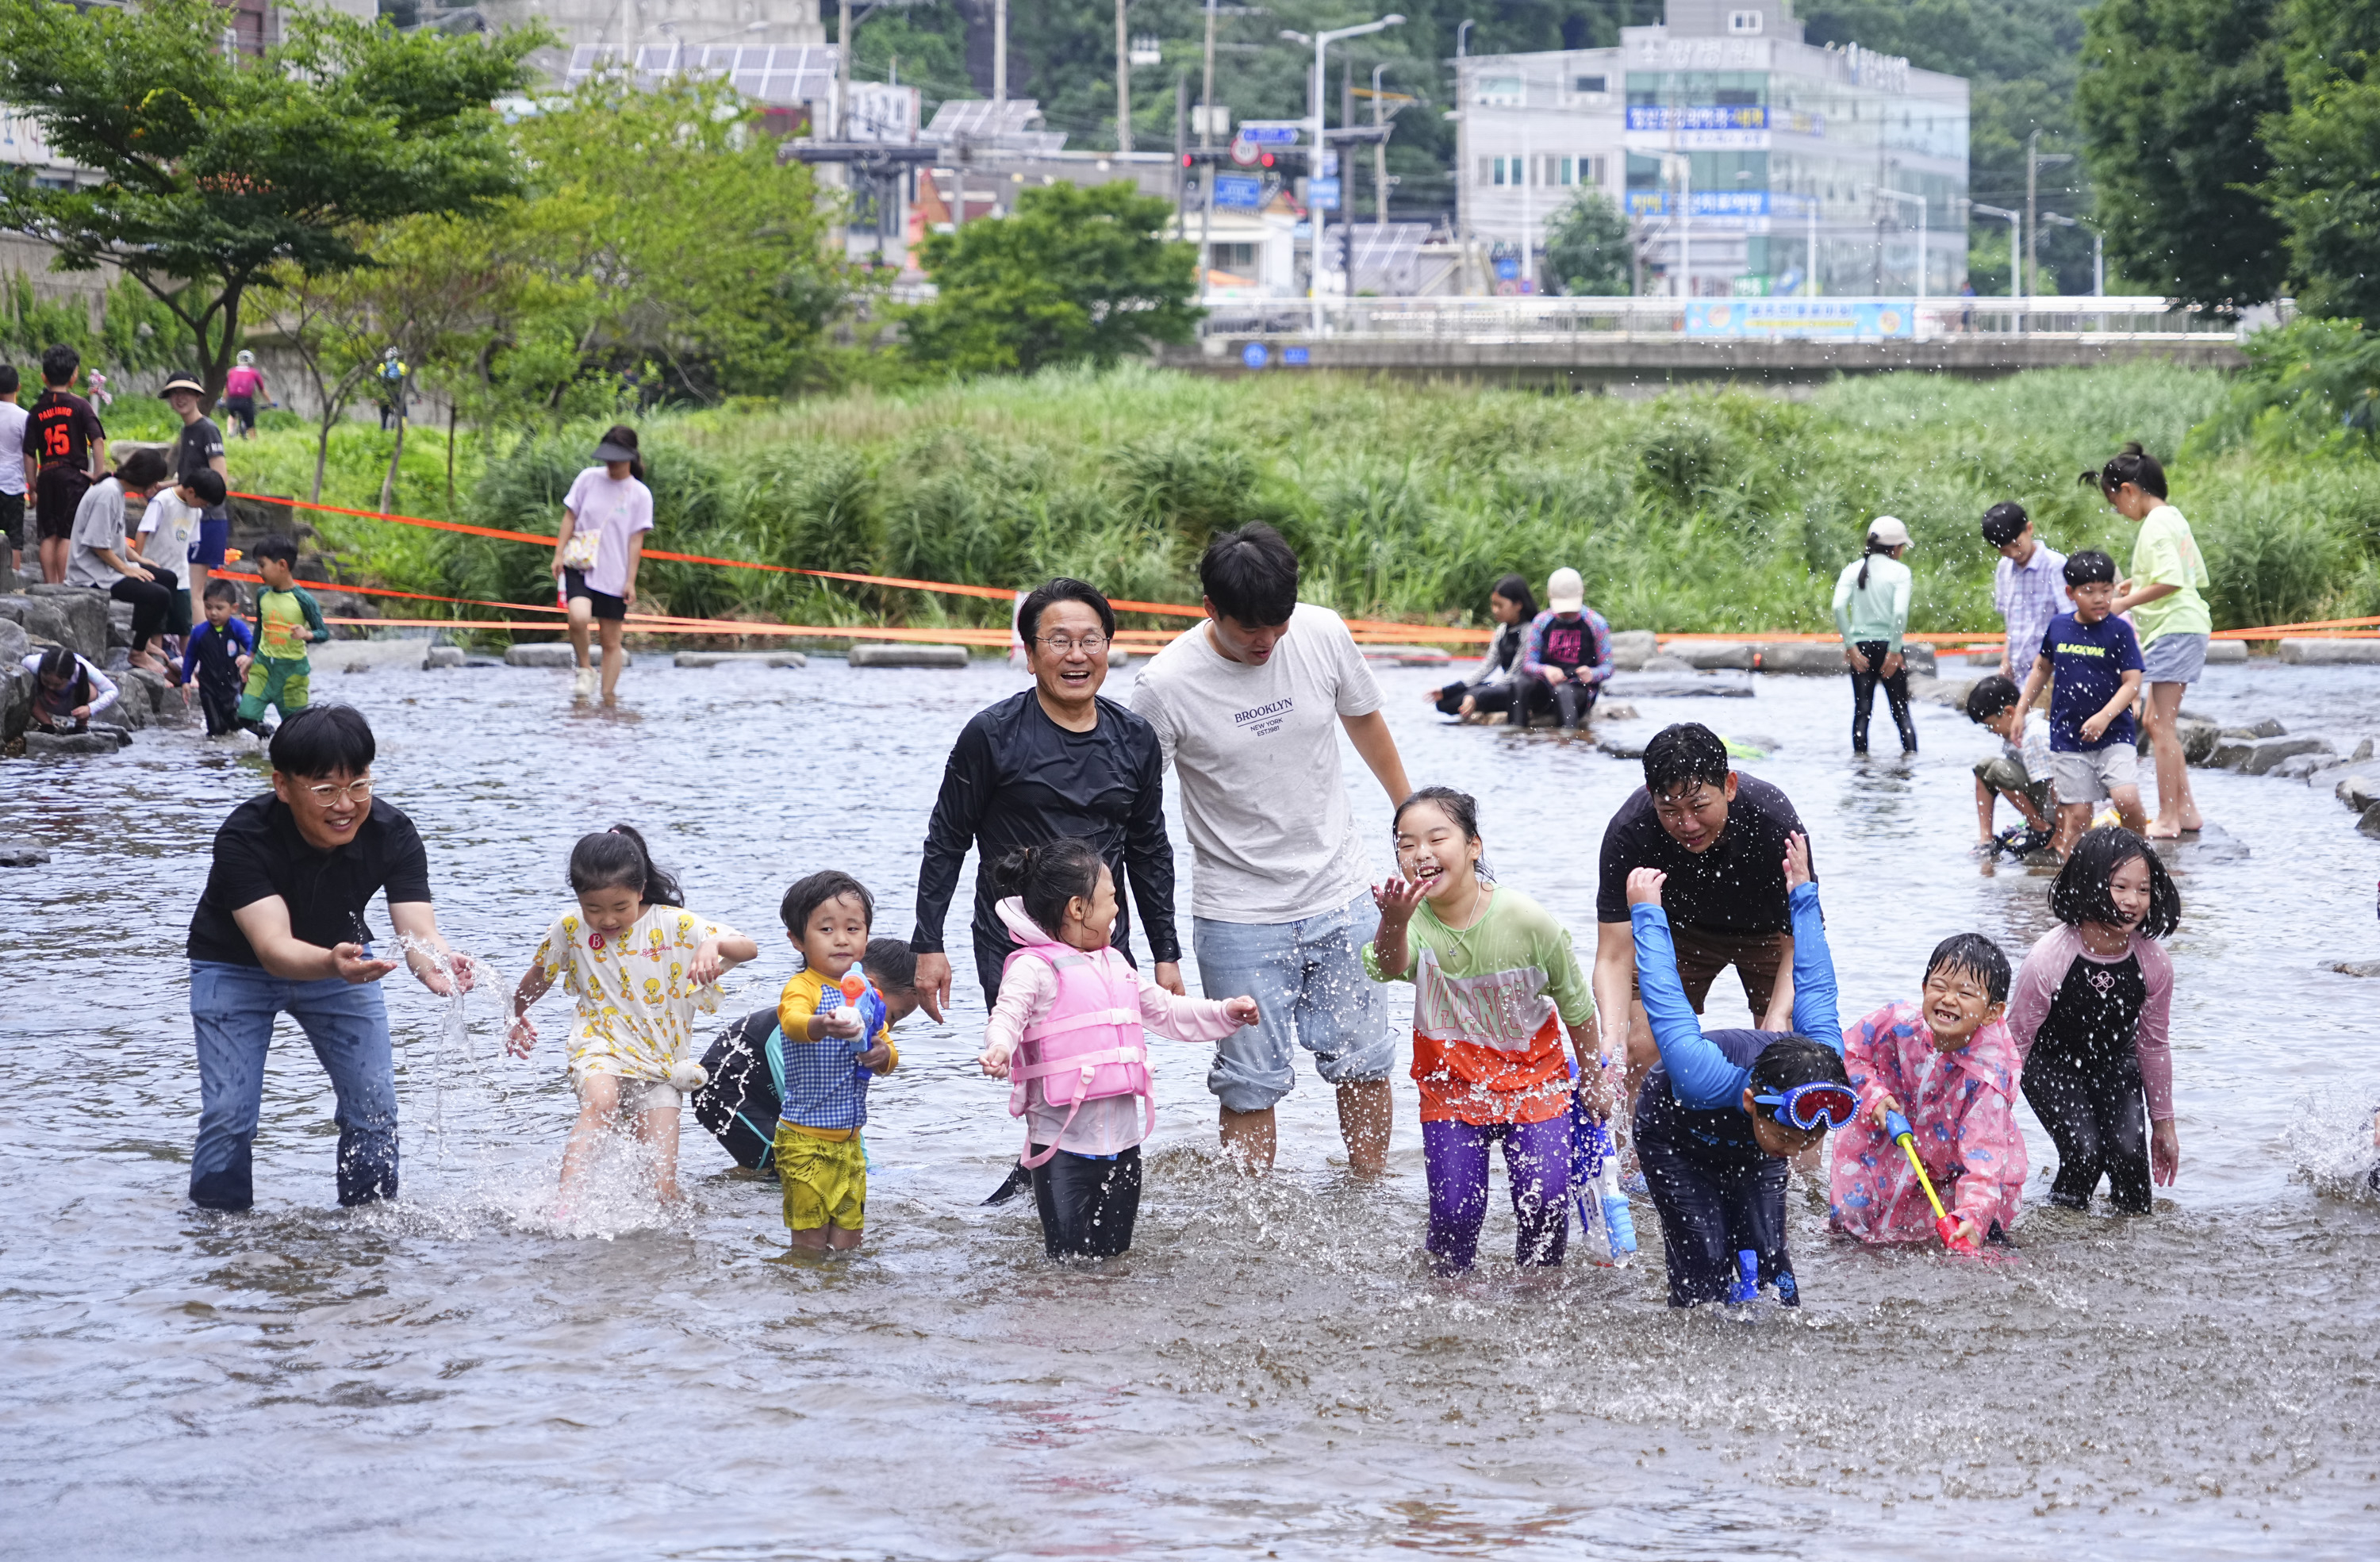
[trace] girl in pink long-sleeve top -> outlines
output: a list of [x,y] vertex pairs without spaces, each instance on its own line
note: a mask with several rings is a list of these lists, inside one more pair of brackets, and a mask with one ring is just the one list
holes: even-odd
[[2002,1020],[2011,982],[2009,963],[1998,945],[1981,935],[1966,934],[1945,940],[1932,952],[1919,1002],[1893,1002],[1845,1029],[1845,1065],[1861,1102],[1861,1115],[1833,1137],[1829,1205],[1834,1228],[1870,1243],[1927,1241],[1934,1236],[1933,1211],[1905,1156],[1886,1132],[1887,1115],[1897,1110],[1908,1119],[1918,1153],[1947,1210],[1971,1242],[2000,1239],[2016,1223],[2028,1164],[2022,1138],[2013,1115],[2018,1072],[2015,1047]]
[[1176,995],[1136,973],[1111,942],[1119,903],[1112,875],[1090,842],[1065,839],[1014,853],[997,866],[998,883],[1010,893],[996,908],[1017,945],[1005,965],[979,1061],[986,1075],[1012,1079],[1011,1113],[1027,1120],[1026,1156],[1050,1257],[1110,1257],[1124,1253],[1131,1242],[1142,1182],[1140,1144],[1155,1122],[1145,1031],[1189,1042],[1213,1041],[1259,1019],[1254,999],[1200,1000]]
[[2173,967],[2159,940],[2177,927],[2181,908],[2178,890],[2139,836],[2118,827],[2102,827],[2082,835],[2051,889],[2049,907],[2062,925],[2036,942],[2017,975],[2009,1013],[2025,1096],[2059,1151],[2052,1203],[2085,1210],[2104,1173],[2117,1208],[2131,1213],[2149,1212],[2152,1184],[2173,1185],[2180,1159],[2172,1103],[2168,1034]]

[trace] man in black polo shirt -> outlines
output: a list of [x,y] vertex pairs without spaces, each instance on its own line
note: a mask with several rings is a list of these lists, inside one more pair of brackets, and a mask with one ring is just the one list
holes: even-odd
[[1731,964],[1738,970],[1756,1028],[1790,1031],[1793,995],[1791,926],[1784,866],[1787,838],[1804,829],[1791,804],[1777,787],[1733,770],[1723,739],[1698,723],[1667,727],[1647,745],[1643,758],[1646,785],[1633,793],[1610,819],[1602,846],[1597,902],[1598,939],[1592,984],[1599,1014],[1629,1014],[1627,1059],[1631,1089],[1658,1058],[1635,987],[1634,952],[1625,886],[1636,867],[1657,868],[1669,876],[1663,893],[1682,981],[1698,1015],[1717,975]]
[[336,1173],[340,1205],[354,1205],[395,1196],[398,1184],[397,1110],[386,1009],[378,983],[396,963],[375,956],[363,914],[372,895],[382,888],[406,961],[424,986],[443,996],[471,987],[476,973],[469,958],[448,950],[436,926],[422,842],[407,816],[370,794],[375,742],[365,718],[350,707],[313,706],[283,722],[271,744],[273,792],[238,805],[216,833],[212,871],[190,927],[191,1002],[200,1077],[201,1114],[189,1185],[191,1201],[211,1209],[243,1211],[252,1204],[252,1144],[259,1124],[264,1068],[276,1014],[286,1011],[305,1032],[334,1088],[340,1132]]
[[1127,881],[1145,925],[1157,983],[1183,993],[1173,908],[1174,861],[1162,813],[1162,757],[1156,733],[1145,717],[1100,696],[1115,617],[1106,599],[1087,582],[1061,577],[1035,589],[1020,606],[1019,626],[1037,686],[983,709],[965,725],[952,751],[927,835],[911,947],[917,952],[917,985],[929,1013],[941,1021],[949,998],[952,970],[944,949],[944,919],[970,845],[980,854],[970,933],[988,1009],[995,1000],[1013,940],[998,914],[992,868],[1008,853],[1065,836],[1085,836],[1098,848],[1114,876],[1120,902],[1112,942],[1130,957],[1130,917],[1123,903]]

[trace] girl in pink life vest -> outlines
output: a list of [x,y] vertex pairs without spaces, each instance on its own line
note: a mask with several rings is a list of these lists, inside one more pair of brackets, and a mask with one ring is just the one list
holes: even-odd
[[979,1061],[986,1075],[1012,1080],[1010,1114],[1026,1119],[1028,1167],[1049,1256],[1114,1257],[1130,1246],[1141,1189],[1140,1145],[1155,1124],[1145,1030],[1190,1042],[1216,1040],[1259,1020],[1253,998],[1202,1001],[1176,996],[1137,974],[1110,942],[1120,902],[1111,875],[1090,842],[1069,838],[1015,852],[997,865],[997,882],[1009,894],[996,908],[1018,946],[1006,962]]
[[2015,1044],[2003,1019],[2012,977],[2008,961],[1995,942],[1968,933],[1937,944],[1927,964],[1920,1000],[1891,1003],[1845,1029],[1845,1066],[1860,1101],[1860,1116],[1836,1132],[1832,1150],[1830,1204],[1833,1227],[1870,1244],[1930,1241],[1935,1236],[1932,1208],[1901,1147],[1888,1135],[1886,1118],[1895,1110],[1905,1117],[1927,1175],[1961,1236],[1973,1243],[2000,1239],[2016,1224],[2029,1161],[2013,1111],[2020,1076]]

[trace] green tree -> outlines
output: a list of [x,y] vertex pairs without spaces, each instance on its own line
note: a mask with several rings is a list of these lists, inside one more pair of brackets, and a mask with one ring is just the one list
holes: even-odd
[[1633,265],[1627,220],[1615,202],[1593,188],[1584,188],[1551,221],[1548,232],[1545,264],[1565,295],[1627,295],[1633,288]]
[[101,176],[73,189],[38,188],[22,169],[0,186],[0,224],[50,242],[65,271],[117,265],[173,311],[213,399],[241,343],[246,295],[276,265],[320,276],[369,263],[352,238],[357,227],[420,212],[468,213],[513,192],[517,177],[509,143],[489,103],[527,81],[521,57],[547,38],[536,29],[491,39],[407,33],[313,10],[289,12],[284,42],[252,61],[221,48],[224,12],[207,0],[152,0],[82,11],[46,0],[0,0],[0,99],[37,120],[58,152]]
[[908,352],[922,363],[961,373],[1034,371],[1051,365],[1087,361],[1106,367],[1154,345],[1188,341],[1201,312],[1194,306],[1196,248],[1160,236],[1174,212],[1170,201],[1141,195],[1127,182],[1087,188],[1067,183],[1025,190],[1010,218],[965,224],[954,233],[930,235],[922,248],[921,262],[937,285],[938,297],[905,315]]
[[2270,198],[2284,229],[2299,304],[2313,314],[2356,318],[2380,327],[2380,15],[2367,0],[2286,0],[2282,42],[2290,105],[2264,121],[2263,135],[2271,151],[2274,169],[2262,192]]
[[2271,172],[2271,156],[2256,125],[2288,106],[2281,50],[2273,31],[2278,0],[2107,0],[2090,14],[2077,103],[2088,163],[2097,185],[2109,259],[2132,278],[2192,303],[2234,309],[2270,299],[2284,279],[2282,232],[2262,185]]

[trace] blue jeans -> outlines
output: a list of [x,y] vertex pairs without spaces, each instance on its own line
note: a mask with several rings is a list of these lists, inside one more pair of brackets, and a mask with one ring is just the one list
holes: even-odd
[[1368,889],[1342,908],[1280,924],[1241,924],[1193,917],[1193,941],[1203,995],[1211,999],[1252,996],[1259,1005],[1260,1023],[1237,1030],[1218,1043],[1207,1083],[1224,1108],[1240,1113],[1271,1108],[1293,1087],[1293,1044],[1315,1053],[1317,1072],[1330,1084],[1387,1080],[1394,1065],[1396,1040],[1385,1000],[1362,966],[1361,951],[1378,919]]
[[285,1011],[299,1023],[334,1085],[340,1134],[336,1168],[339,1204],[351,1206],[395,1196],[398,1185],[398,1121],[391,1042],[383,996],[377,983],[352,984],[334,978],[302,983],[276,977],[258,966],[192,961],[190,999],[201,1088],[201,1110],[189,1184],[189,1199],[204,1208],[238,1211],[252,1205],[252,1144],[259,1126],[264,1070],[276,1015]]

